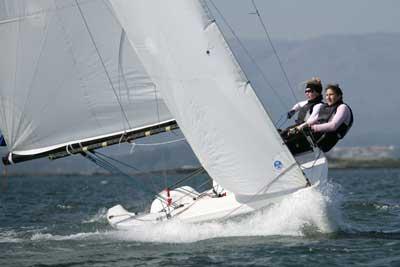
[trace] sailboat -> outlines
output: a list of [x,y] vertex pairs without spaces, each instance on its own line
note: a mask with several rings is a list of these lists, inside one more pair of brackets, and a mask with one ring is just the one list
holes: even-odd
[[263,209],[298,191],[325,181],[327,174],[327,160],[318,148],[294,157],[282,140],[270,116],[263,106],[212,16],[205,1],[197,0],[178,0],[174,1],[142,0],[76,1],[5,1],[7,13],[0,18],[1,52],[4,59],[0,63],[0,125],[10,152],[2,159],[5,165],[42,157],[54,159],[76,154],[90,156],[96,149],[180,128],[198,160],[213,181],[212,188],[201,193],[188,186],[169,188],[157,194],[148,213],[129,212],[120,205],[109,208],[106,218],[113,227],[121,229],[170,220],[193,222],[227,219]]

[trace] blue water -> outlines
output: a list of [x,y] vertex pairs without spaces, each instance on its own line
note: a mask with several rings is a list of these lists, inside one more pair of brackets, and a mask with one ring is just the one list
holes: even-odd
[[[152,197],[150,191],[161,184],[154,181],[141,176],[135,181],[120,177],[95,176],[27,177],[8,177],[8,190],[0,193],[0,266],[205,266],[209,265],[228,266],[367,266],[400,266],[400,169],[349,169],[330,171],[330,182],[328,186],[294,195],[269,210],[236,221],[212,222],[194,225],[178,223],[165,224],[126,232],[113,230],[106,222],[105,214],[107,208],[120,203],[133,211],[146,209]],[[175,180],[182,175],[175,175]]]

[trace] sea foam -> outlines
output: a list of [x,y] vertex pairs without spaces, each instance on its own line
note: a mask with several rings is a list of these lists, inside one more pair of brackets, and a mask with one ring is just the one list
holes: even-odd
[[342,220],[339,205],[341,196],[332,184],[325,184],[324,188],[318,187],[301,190],[289,196],[280,202],[268,209],[254,213],[239,220],[230,220],[223,222],[210,222],[195,224],[191,224],[175,221],[139,227],[126,231],[116,231],[109,234],[115,238],[123,240],[146,242],[169,242],[173,243],[192,242],[213,238],[240,236],[269,236],[276,235],[303,236],[307,234],[310,230],[314,233],[331,233],[337,231]]
[[[337,185],[325,184],[324,187],[313,187],[301,190],[291,195],[269,208],[246,216],[242,218],[236,218],[232,220],[207,222],[201,223],[186,223],[174,220],[166,222],[137,227],[127,230],[121,230],[99,231],[84,233],[78,233],[64,236],[38,232],[32,235],[30,239],[32,241],[51,240],[55,241],[74,240],[115,240],[133,242],[182,243],[194,242],[207,239],[228,237],[249,236],[306,236],[310,234],[326,234],[334,232],[341,228],[342,222],[340,209],[341,197]],[[105,210],[101,209],[95,216],[92,221],[104,220]]]

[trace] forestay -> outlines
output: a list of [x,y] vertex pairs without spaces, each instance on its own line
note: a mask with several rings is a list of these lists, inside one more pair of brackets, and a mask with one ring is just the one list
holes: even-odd
[[125,34],[113,13],[109,2],[100,0],[83,1],[59,0],[0,0],[0,125],[10,151],[23,155],[39,153],[73,142],[98,138],[172,119],[155,86],[126,39]]
[[207,14],[204,2],[193,0],[176,0],[172,1],[150,0],[111,0],[114,9],[130,41],[143,65],[162,94],[166,103],[196,155],[211,177],[225,188],[238,195],[250,195],[283,192],[288,193],[306,186],[306,179],[287,148],[283,143],[272,122],[237,63],[215,22]]

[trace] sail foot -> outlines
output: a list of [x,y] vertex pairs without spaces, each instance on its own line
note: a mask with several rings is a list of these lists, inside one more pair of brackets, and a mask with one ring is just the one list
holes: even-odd
[[9,165],[41,158],[47,157],[52,160],[63,158],[68,156],[87,152],[117,144],[124,143],[129,143],[134,140],[178,129],[179,127],[175,120],[171,120],[163,123],[148,127],[133,130],[122,133],[95,139],[89,141],[72,143],[39,153],[27,154],[21,154],[10,152],[2,158],[3,165]]

